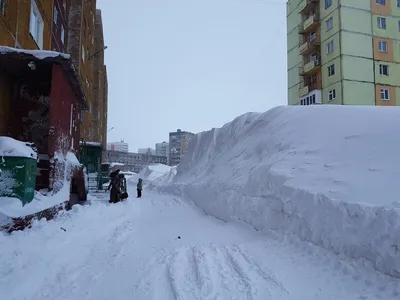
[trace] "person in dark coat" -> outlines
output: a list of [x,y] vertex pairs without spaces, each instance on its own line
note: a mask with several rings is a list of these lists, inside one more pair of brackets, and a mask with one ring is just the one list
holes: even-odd
[[116,203],[120,201],[119,196],[121,192],[121,180],[119,176],[118,176],[120,171],[119,169],[111,173],[110,174],[110,183],[108,187],[108,189],[109,191],[111,187],[110,196],[110,203]]
[[142,180],[140,177],[137,184],[137,198],[141,198],[142,194],[143,185]]

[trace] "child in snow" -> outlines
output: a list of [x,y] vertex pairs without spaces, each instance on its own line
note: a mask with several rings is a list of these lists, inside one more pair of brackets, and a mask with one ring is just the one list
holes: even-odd
[[140,177],[137,184],[137,198],[141,198],[142,194],[143,184],[142,185],[142,180]]

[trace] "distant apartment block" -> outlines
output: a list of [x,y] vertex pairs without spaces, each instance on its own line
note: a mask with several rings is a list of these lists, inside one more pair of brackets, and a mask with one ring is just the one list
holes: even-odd
[[378,105],[389,106],[400,105],[400,1],[394,0],[288,0],[287,7],[288,86],[288,105],[295,105],[332,104],[355,105]]
[[138,149],[138,153],[144,154],[155,155],[156,155],[156,153],[155,149],[149,147],[147,148],[140,148]]
[[182,158],[187,152],[189,143],[194,134],[190,132],[183,131],[179,129],[175,132],[170,132],[169,135],[169,165],[174,166],[179,164]]
[[160,156],[164,156],[166,157],[168,156],[169,148],[169,143],[168,143],[165,141],[161,142],[163,143],[156,143],[155,146],[156,155]]
[[108,161],[111,163],[120,163],[124,165],[119,167],[122,171],[130,171],[138,173],[145,167],[152,164],[158,163],[167,165],[167,158],[162,156],[150,155],[142,153],[125,152],[119,151],[113,151],[109,150],[107,153]]
[[112,142],[107,144],[107,150],[114,151],[124,152],[128,152],[129,151],[129,147],[128,143],[124,142],[125,141],[122,141],[118,142]]

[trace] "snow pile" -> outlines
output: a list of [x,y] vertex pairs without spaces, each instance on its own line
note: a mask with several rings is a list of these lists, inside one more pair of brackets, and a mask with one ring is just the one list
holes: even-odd
[[180,193],[184,197],[190,199],[206,212],[226,220],[232,218],[244,221],[259,229],[283,230],[297,235],[302,239],[324,247],[336,253],[342,253],[354,258],[364,258],[372,262],[377,270],[400,278],[400,207],[398,185],[400,174],[400,141],[399,137],[400,123],[400,109],[396,107],[318,106],[300,107],[277,107],[263,114],[249,113],[241,116],[221,128],[198,134],[191,141],[188,152],[178,167],[178,172],[171,184],[159,187],[159,191]]
[[155,179],[149,183],[149,188],[152,189],[157,189],[158,186],[165,186],[170,184],[173,180],[177,173],[177,166],[174,166],[170,168],[170,170],[163,175]]
[[0,227],[8,224],[10,217],[16,218],[25,216],[39,212],[57,205],[69,200],[70,193],[70,189],[69,185],[64,185],[61,190],[56,193],[47,192],[43,190],[39,192],[35,191],[35,195],[33,200],[29,203],[23,206],[21,200],[17,198],[5,197],[0,197]]
[[142,178],[144,183],[148,183],[153,181],[161,177],[167,173],[171,170],[171,167],[163,164],[154,164],[152,165],[146,166],[138,175],[139,178]]
[[1,136],[0,137],[0,157],[2,156],[23,157],[37,159],[37,154],[35,150],[35,146],[32,143],[22,142],[9,137]]

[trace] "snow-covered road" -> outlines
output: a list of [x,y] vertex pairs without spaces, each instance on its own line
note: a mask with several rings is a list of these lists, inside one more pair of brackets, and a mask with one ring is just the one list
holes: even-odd
[[95,300],[186,299],[275,299],[323,300],[388,299],[400,299],[400,285],[399,281],[376,272],[369,267],[348,259],[340,258],[322,249],[294,239],[268,233],[257,232],[244,224],[236,222],[228,223],[205,215],[189,203],[168,195],[153,194],[146,191],[143,199],[129,199],[123,203],[109,205],[101,197],[90,206],[74,207],[73,212],[64,213],[56,220],[48,222],[37,222],[32,229],[7,235],[0,234],[0,298],[10,300],[44,300],[78,300],[91,299]]

